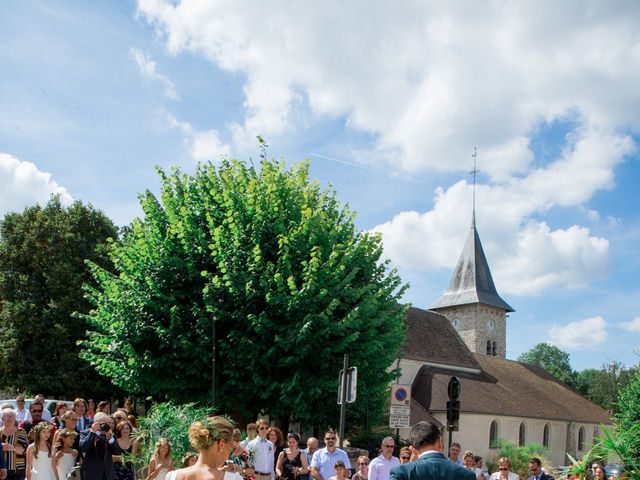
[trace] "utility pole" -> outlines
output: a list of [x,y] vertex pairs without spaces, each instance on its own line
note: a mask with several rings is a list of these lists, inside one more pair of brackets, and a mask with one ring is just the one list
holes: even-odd
[[212,317],[212,367],[211,392],[211,396],[212,408],[215,408],[215,372],[216,350],[216,322],[217,318],[214,314]]
[[347,378],[349,366],[349,354],[345,352],[343,362],[343,372],[341,384],[341,409],[340,409],[339,446],[341,449],[343,446],[344,435],[345,427],[346,414],[347,394]]

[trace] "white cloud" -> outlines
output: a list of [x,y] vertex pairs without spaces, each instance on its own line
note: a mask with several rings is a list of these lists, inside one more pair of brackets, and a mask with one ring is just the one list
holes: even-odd
[[175,87],[175,86],[168,77],[158,72],[156,68],[156,63],[148,56],[141,51],[135,48],[131,48],[130,53],[132,58],[135,62],[141,75],[146,79],[159,82],[163,87],[165,96],[173,100],[180,100]]
[[0,188],[0,216],[12,211],[19,211],[26,207],[39,203],[44,205],[49,199],[52,194],[60,194],[61,199],[64,204],[72,203],[73,199],[66,189],[53,180],[50,173],[40,171],[35,164],[27,161],[22,161],[7,153],[0,153]]
[[402,152],[393,162],[409,171],[431,166],[445,170],[468,170],[467,158],[474,145],[491,161],[483,169],[497,180],[526,170],[533,160],[528,141],[540,123],[578,114],[578,128],[594,128],[617,132],[621,128],[640,129],[640,100],[635,87],[640,76],[640,44],[637,38],[639,5],[631,2],[614,8],[606,1],[592,2],[587,10],[579,0],[566,2],[559,6],[531,1],[468,4],[445,2],[404,2],[397,4],[365,2],[325,2],[318,4],[275,2],[268,9],[247,1],[139,0],[138,11],[157,29],[172,54],[188,51],[205,56],[224,70],[244,74],[246,118],[234,128],[237,139],[254,139],[256,134],[275,135],[297,126],[292,120],[303,98],[315,114],[347,117],[349,126],[379,135],[379,147]]
[[[240,74],[244,80],[245,119],[229,125],[235,150],[254,145],[256,133],[269,138],[305,126],[301,115],[344,117],[349,127],[374,135],[380,155],[372,155],[374,166],[411,172],[423,169],[469,172],[473,146],[479,149],[479,167],[491,183],[479,186],[479,224],[499,288],[509,293],[536,294],[549,287],[581,286],[608,273],[608,241],[573,223],[552,228],[538,217],[554,207],[581,207],[597,191],[614,188],[614,168],[637,149],[630,132],[640,131],[640,99],[636,88],[640,74],[640,43],[637,36],[640,4],[629,3],[612,8],[610,2],[595,0],[587,9],[577,0],[554,5],[531,1],[478,4],[409,1],[396,4],[366,2],[274,3],[267,9],[247,1],[138,0],[138,13],[156,28],[171,54],[186,52],[204,56],[223,70]],[[466,181],[437,190],[434,208],[426,212],[401,212],[390,221],[373,228],[384,233],[385,252],[397,265],[419,269],[452,268],[460,252],[469,222],[471,195]],[[560,142],[560,153],[541,164],[532,151],[532,140],[546,124],[565,123],[571,131]]]
[[176,117],[168,112],[163,112],[167,123],[171,128],[179,130],[183,133],[184,142],[188,147],[192,158],[197,161],[210,161],[214,162],[223,156],[229,155],[231,150],[229,146],[220,139],[219,134],[216,129],[204,130],[200,131],[193,128],[191,124]]
[[553,325],[549,332],[549,336],[550,342],[564,348],[576,348],[592,346],[600,344],[607,340],[608,334],[606,330],[607,324],[603,318],[598,316],[576,321],[562,326]]
[[624,329],[630,332],[639,333],[640,333],[640,317],[636,317],[631,321],[627,322],[623,322],[621,325]]
[[[537,194],[529,190],[527,181],[506,186],[477,185],[477,226],[496,282],[501,292],[522,295],[536,295],[551,287],[571,288],[584,285],[607,274],[609,270],[609,243],[607,239],[591,235],[589,228],[573,225],[566,228],[551,229],[545,222],[529,218],[534,214],[553,205],[564,193],[558,192],[557,196],[550,190]],[[447,189],[437,188],[433,209],[425,213],[402,212],[386,223],[375,226],[374,230],[382,233],[386,257],[402,268],[417,270],[452,269],[461,251],[470,226],[472,188],[466,181],[460,181]]]

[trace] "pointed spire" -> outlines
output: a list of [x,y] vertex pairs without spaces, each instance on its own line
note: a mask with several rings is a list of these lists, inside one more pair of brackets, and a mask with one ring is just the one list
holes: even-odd
[[474,212],[470,231],[446,292],[429,308],[436,309],[454,306],[477,303],[493,306],[511,313],[515,310],[499,296],[492,278],[491,272],[475,225],[475,212]]
[[514,309],[504,301],[499,295],[494,284],[491,273],[476,227],[476,178],[479,171],[477,167],[477,148],[474,147],[474,152],[472,156],[474,162],[473,169],[470,173],[473,177],[473,195],[471,228],[464,247],[452,276],[447,290],[429,309],[436,309],[460,305],[479,303],[496,307],[512,313]]

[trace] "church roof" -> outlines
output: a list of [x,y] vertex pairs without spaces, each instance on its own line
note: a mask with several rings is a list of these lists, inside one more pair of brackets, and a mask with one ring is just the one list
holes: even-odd
[[[473,354],[482,369],[484,377],[459,376],[461,387],[460,399],[462,412],[577,422],[586,423],[611,424],[610,415],[603,409],[583,397],[540,367],[487,355]],[[433,372],[432,385],[444,385],[444,388],[432,388],[430,407],[430,412],[445,411],[448,398],[446,386],[451,374]]]
[[467,239],[452,276],[447,290],[429,309],[436,309],[460,305],[479,303],[499,308],[509,312],[514,312],[513,308],[504,301],[499,295],[494,284],[488,263],[476,228],[474,219]]
[[446,317],[435,312],[412,307],[407,310],[405,324],[407,333],[401,349],[401,357],[444,367],[458,367],[480,371],[480,366],[449,321]]

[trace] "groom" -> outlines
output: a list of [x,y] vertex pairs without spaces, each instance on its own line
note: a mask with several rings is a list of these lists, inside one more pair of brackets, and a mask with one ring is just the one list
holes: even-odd
[[391,471],[390,480],[476,480],[476,474],[471,470],[450,462],[443,454],[443,440],[437,427],[427,422],[420,422],[413,426],[410,433],[411,447],[415,454],[420,455],[416,461],[394,467]]

